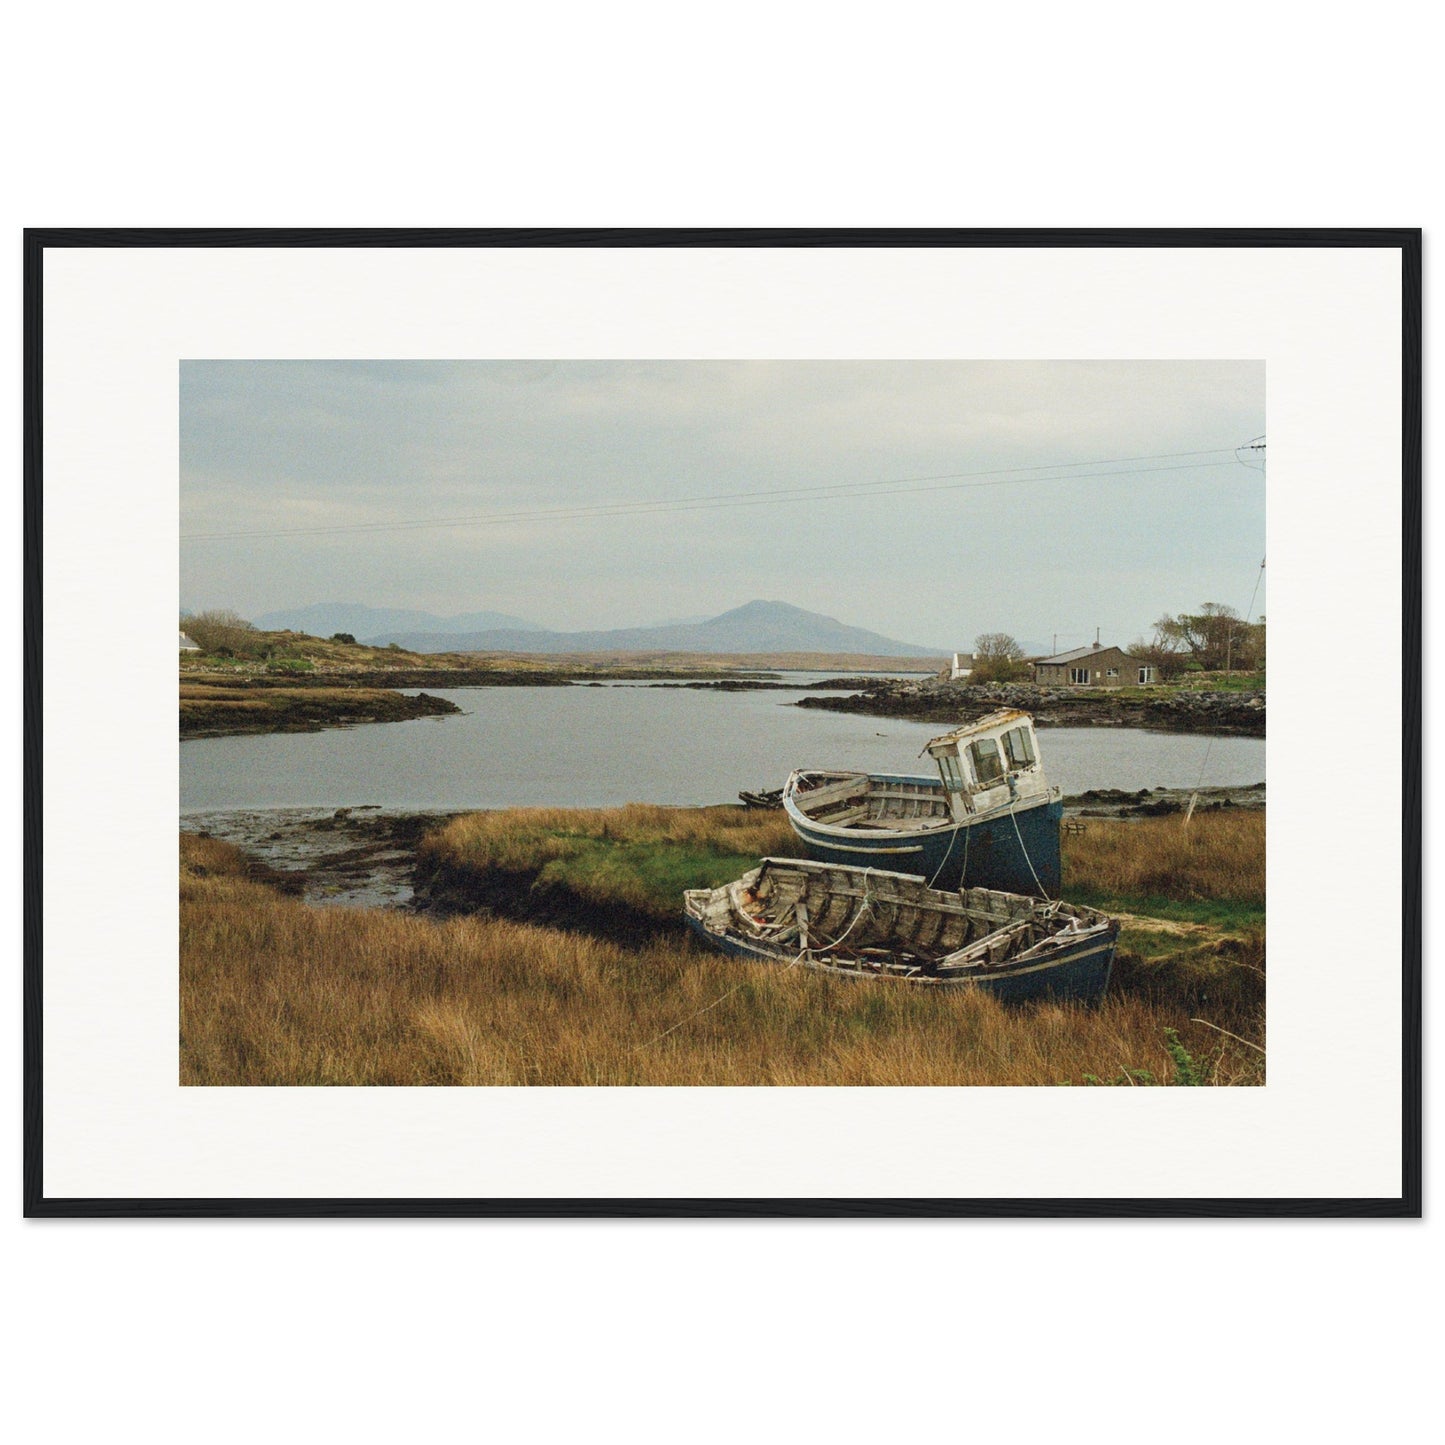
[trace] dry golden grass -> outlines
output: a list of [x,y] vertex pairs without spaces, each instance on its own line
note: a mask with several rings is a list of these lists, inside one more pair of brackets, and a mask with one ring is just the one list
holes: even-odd
[[1196,815],[1187,825],[1181,816],[1131,821],[1087,819],[1084,833],[1064,835],[1064,881],[1067,897],[1163,900],[1178,903],[1218,900],[1262,911],[1265,901],[1265,811],[1224,810]]
[[758,857],[787,850],[796,840],[782,811],[751,810],[732,805],[701,808],[675,808],[645,804],[632,804],[617,808],[577,809],[539,807],[508,809],[462,815],[431,836],[427,846],[436,853],[480,866],[516,868],[571,854],[578,840],[630,842],[699,848]]
[[[1026,1085],[1170,1082],[1177,1073],[1164,1030],[1174,1028],[1209,1083],[1262,1083],[1262,1056],[1189,1020],[1196,1001],[1119,991],[1097,1008],[1045,1004],[1011,1010],[969,990],[941,994],[879,982],[851,982],[721,958],[680,942],[630,949],[564,932],[476,916],[440,923],[390,912],[308,908],[248,879],[246,860],[227,844],[181,836],[181,1083],[197,1085]],[[1213,1021],[1241,1033],[1251,1018],[1220,1012]],[[690,826],[670,817],[637,820],[657,829]],[[747,827],[766,829],[773,820],[753,816]]]

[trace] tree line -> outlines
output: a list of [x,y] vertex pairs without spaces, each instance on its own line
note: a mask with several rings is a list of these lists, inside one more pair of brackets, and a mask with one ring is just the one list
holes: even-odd
[[1126,651],[1157,667],[1160,676],[1167,680],[1191,671],[1260,672],[1266,668],[1266,619],[1262,614],[1256,621],[1247,621],[1231,606],[1206,601],[1196,613],[1167,614],[1154,622],[1152,639],[1138,638]]
[[[1206,601],[1197,612],[1163,616],[1154,623],[1151,638],[1138,638],[1123,651],[1154,667],[1160,680],[1168,681],[1190,672],[1260,672],[1265,669],[1266,618],[1246,622],[1232,606]],[[977,636],[970,683],[1028,681],[1033,675],[1023,647],[1009,633],[991,632]]]

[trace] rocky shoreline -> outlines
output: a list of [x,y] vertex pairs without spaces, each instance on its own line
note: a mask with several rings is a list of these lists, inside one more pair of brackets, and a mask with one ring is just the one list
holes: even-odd
[[294,672],[279,670],[222,672],[185,669],[180,674],[179,732],[182,739],[282,732],[308,732],[334,726],[399,721],[461,712],[455,702],[423,692],[411,697],[397,689],[442,689],[559,687],[625,685],[644,687],[682,687],[737,691],[797,686],[754,675],[704,674],[649,668],[619,669],[606,673],[603,681],[594,673],[575,669],[533,670],[529,669],[393,667]]
[[1122,696],[1105,689],[1042,688],[1031,684],[997,684],[973,685],[936,678],[915,681],[894,678],[862,682],[858,691],[846,696],[819,696],[800,699],[795,706],[886,718],[959,725],[977,720],[995,709],[1010,707],[1029,712],[1039,727],[1132,727],[1184,733],[1265,737],[1266,709],[1264,692],[1166,691],[1132,691]]
[[1063,797],[1065,820],[1095,818],[1134,819],[1181,814],[1187,810],[1192,798],[1196,814],[1226,809],[1261,810],[1266,807],[1266,784],[1262,781],[1256,784],[1238,787],[1206,787],[1195,790],[1160,788],[1131,792],[1115,789],[1091,789],[1079,794]]
[[319,731],[329,727],[408,720],[459,713],[461,709],[453,702],[421,692],[413,696],[377,688],[337,686],[315,687],[287,683],[277,686],[268,681],[263,683],[242,682],[225,685],[182,684],[179,705],[179,735],[182,740],[237,735]]
[[264,871],[264,880],[312,905],[416,909],[417,846],[424,835],[448,821],[450,812],[385,809],[375,804],[349,807],[249,809],[182,815],[180,829],[237,846]]

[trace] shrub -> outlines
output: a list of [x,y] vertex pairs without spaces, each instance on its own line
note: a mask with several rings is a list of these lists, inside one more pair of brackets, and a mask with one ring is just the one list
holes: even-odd
[[1032,680],[1032,668],[1026,661],[1004,658],[976,659],[968,680],[969,684],[1025,682]]
[[263,634],[258,633],[254,625],[231,610],[218,609],[181,617],[180,626],[205,652],[229,656],[260,656],[266,646]]

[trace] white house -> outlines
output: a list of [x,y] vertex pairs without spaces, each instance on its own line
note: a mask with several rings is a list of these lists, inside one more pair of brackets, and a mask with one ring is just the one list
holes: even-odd
[[954,652],[950,672],[950,678],[954,680],[966,678],[971,675],[974,664],[974,654]]
[[201,652],[203,649],[186,634],[183,631],[179,633],[179,651],[183,653],[186,652]]

